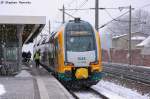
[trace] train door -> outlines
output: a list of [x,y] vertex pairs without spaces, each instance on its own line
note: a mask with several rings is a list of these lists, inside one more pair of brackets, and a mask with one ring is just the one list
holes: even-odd
[[53,67],[54,65],[54,42],[52,40],[49,45],[48,57],[49,59],[48,58],[49,62],[49,65]]
[[54,54],[55,52],[54,64],[56,69],[58,66],[58,49],[59,45],[58,42],[58,38],[55,39],[55,45],[54,43],[55,47],[54,50],[55,48]]

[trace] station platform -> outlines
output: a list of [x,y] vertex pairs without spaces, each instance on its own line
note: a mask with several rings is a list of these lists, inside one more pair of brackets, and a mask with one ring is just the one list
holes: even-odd
[[61,85],[57,79],[56,79],[49,73],[43,68],[36,69],[33,65],[28,66],[24,65],[22,67],[22,71],[17,75],[14,77],[0,77],[0,99],[73,99],[72,95]]

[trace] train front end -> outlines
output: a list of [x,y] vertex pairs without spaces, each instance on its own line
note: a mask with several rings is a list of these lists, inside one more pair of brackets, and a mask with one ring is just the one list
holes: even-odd
[[[63,71],[65,72],[60,75],[59,74],[60,79],[64,81],[67,85],[69,84],[72,86],[80,86],[78,85],[84,86],[88,86],[95,85],[102,77],[102,70],[101,55],[100,40],[99,35],[92,27],[88,22],[82,21],[79,19],[75,19],[75,20],[68,22],[64,30],[64,67],[67,68]],[[68,69],[69,68],[71,69]]]

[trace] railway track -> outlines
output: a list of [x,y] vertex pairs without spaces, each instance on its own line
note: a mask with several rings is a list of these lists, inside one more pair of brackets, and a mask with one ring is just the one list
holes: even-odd
[[150,69],[149,69],[138,67],[125,65],[117,64],[103,63],[104,69],[104,71],[105,73],[117,76],[122,77],[136,81],[146,84],[150,84],[150,77],[149,79],[150,75]]
[[97,91],[92,88],[86,88],[88,89],[76,90],[71,90],[69,91],[73,96],[75,99],[92,99],[90,98],[95,99],[110,99],[101,93]]
[[[91,99],[91,98],[88,97],[89,96],[93,96],[92,98],[93,99],[110,99],[101,93],[97,91],[92,88],[88,88],[74,89],[68,88],[62,84],[73,97],[75,99]],[[87,95],[87,97],[86,97],[84,98],[80,95],[79,94],[79,93],[85,95],[83,96]],[[57,78],[57,80],[58,80],[58,79]],[[90,94],[91,95],[89,95],[89,94]]]
[[[93,94],[91,95],[96,98],[94,99],[110,99],[108,98],[104,95],[98,92],[92,88],[86,88],[86,90],[81,90],[84,91],[85,95],[87,93]],[[82,97],[78,96],[76,92],[77,92],[75,89],[75,91],[71,89],[68,88],[62,84],[67,90],[68,91],[69,91],[71,95],[72,95],[74,99],[83,99]],[[48,72],[50,72],[53,71],[46,67],[48,66],[45,65],[40,63],[41,67],[42,65],[44,69],[45,68]],[[85,99],[91,99],[88,97],[86,98]],[[56,79],[58,80],[57,77]],[[54,75],[54,77],[55,77],[55,76]],[[81,89],[82,89],[82,88],[81,87]],[[95,97],[95,96],[96,96],[97,97]]]
[[77,96],[74,92],[75,91],[73,91],[69,89],[67,89],[74,98],[75,99],[79,99],[81,98]]

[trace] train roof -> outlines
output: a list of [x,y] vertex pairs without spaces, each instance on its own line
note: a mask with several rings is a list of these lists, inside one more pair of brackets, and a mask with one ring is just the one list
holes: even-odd
[[89,22],[81,20],[79,19],[81,18],[76,18],[73,20],[68,20],[70,21],[65,24],[68,25],[74,25],[78,24],[83,25],[90,25]]
[[89,22],[81,20],[78,18],[77,19],[75,18],[74,20],[70,20],[70,21],[65,24],[67,25],[65,25],[67,30],[71,30],[77,28],[79,27],[77,26],[83,26],[81,27],[85,29],[85,27],[88,31],[88,29],[91,30],[92,28],[91,24]]
[[[80,20],[80,18],[75,18],[74,20],[70,20],[64,24],[58,27],[60,28],[56,30],[61,30],[62,26],[65,30],[72,30],[78,28],[78,26],[83,26],[81,28],[91,31],[92,29],[93,31],[91,24],[90,23],[86,21]],[[58,31],[55,31],[51,33],[50,37],[50,41],[55,38],[58,34]],[[81,30],[82,30],[83,29],[81,29]]]

